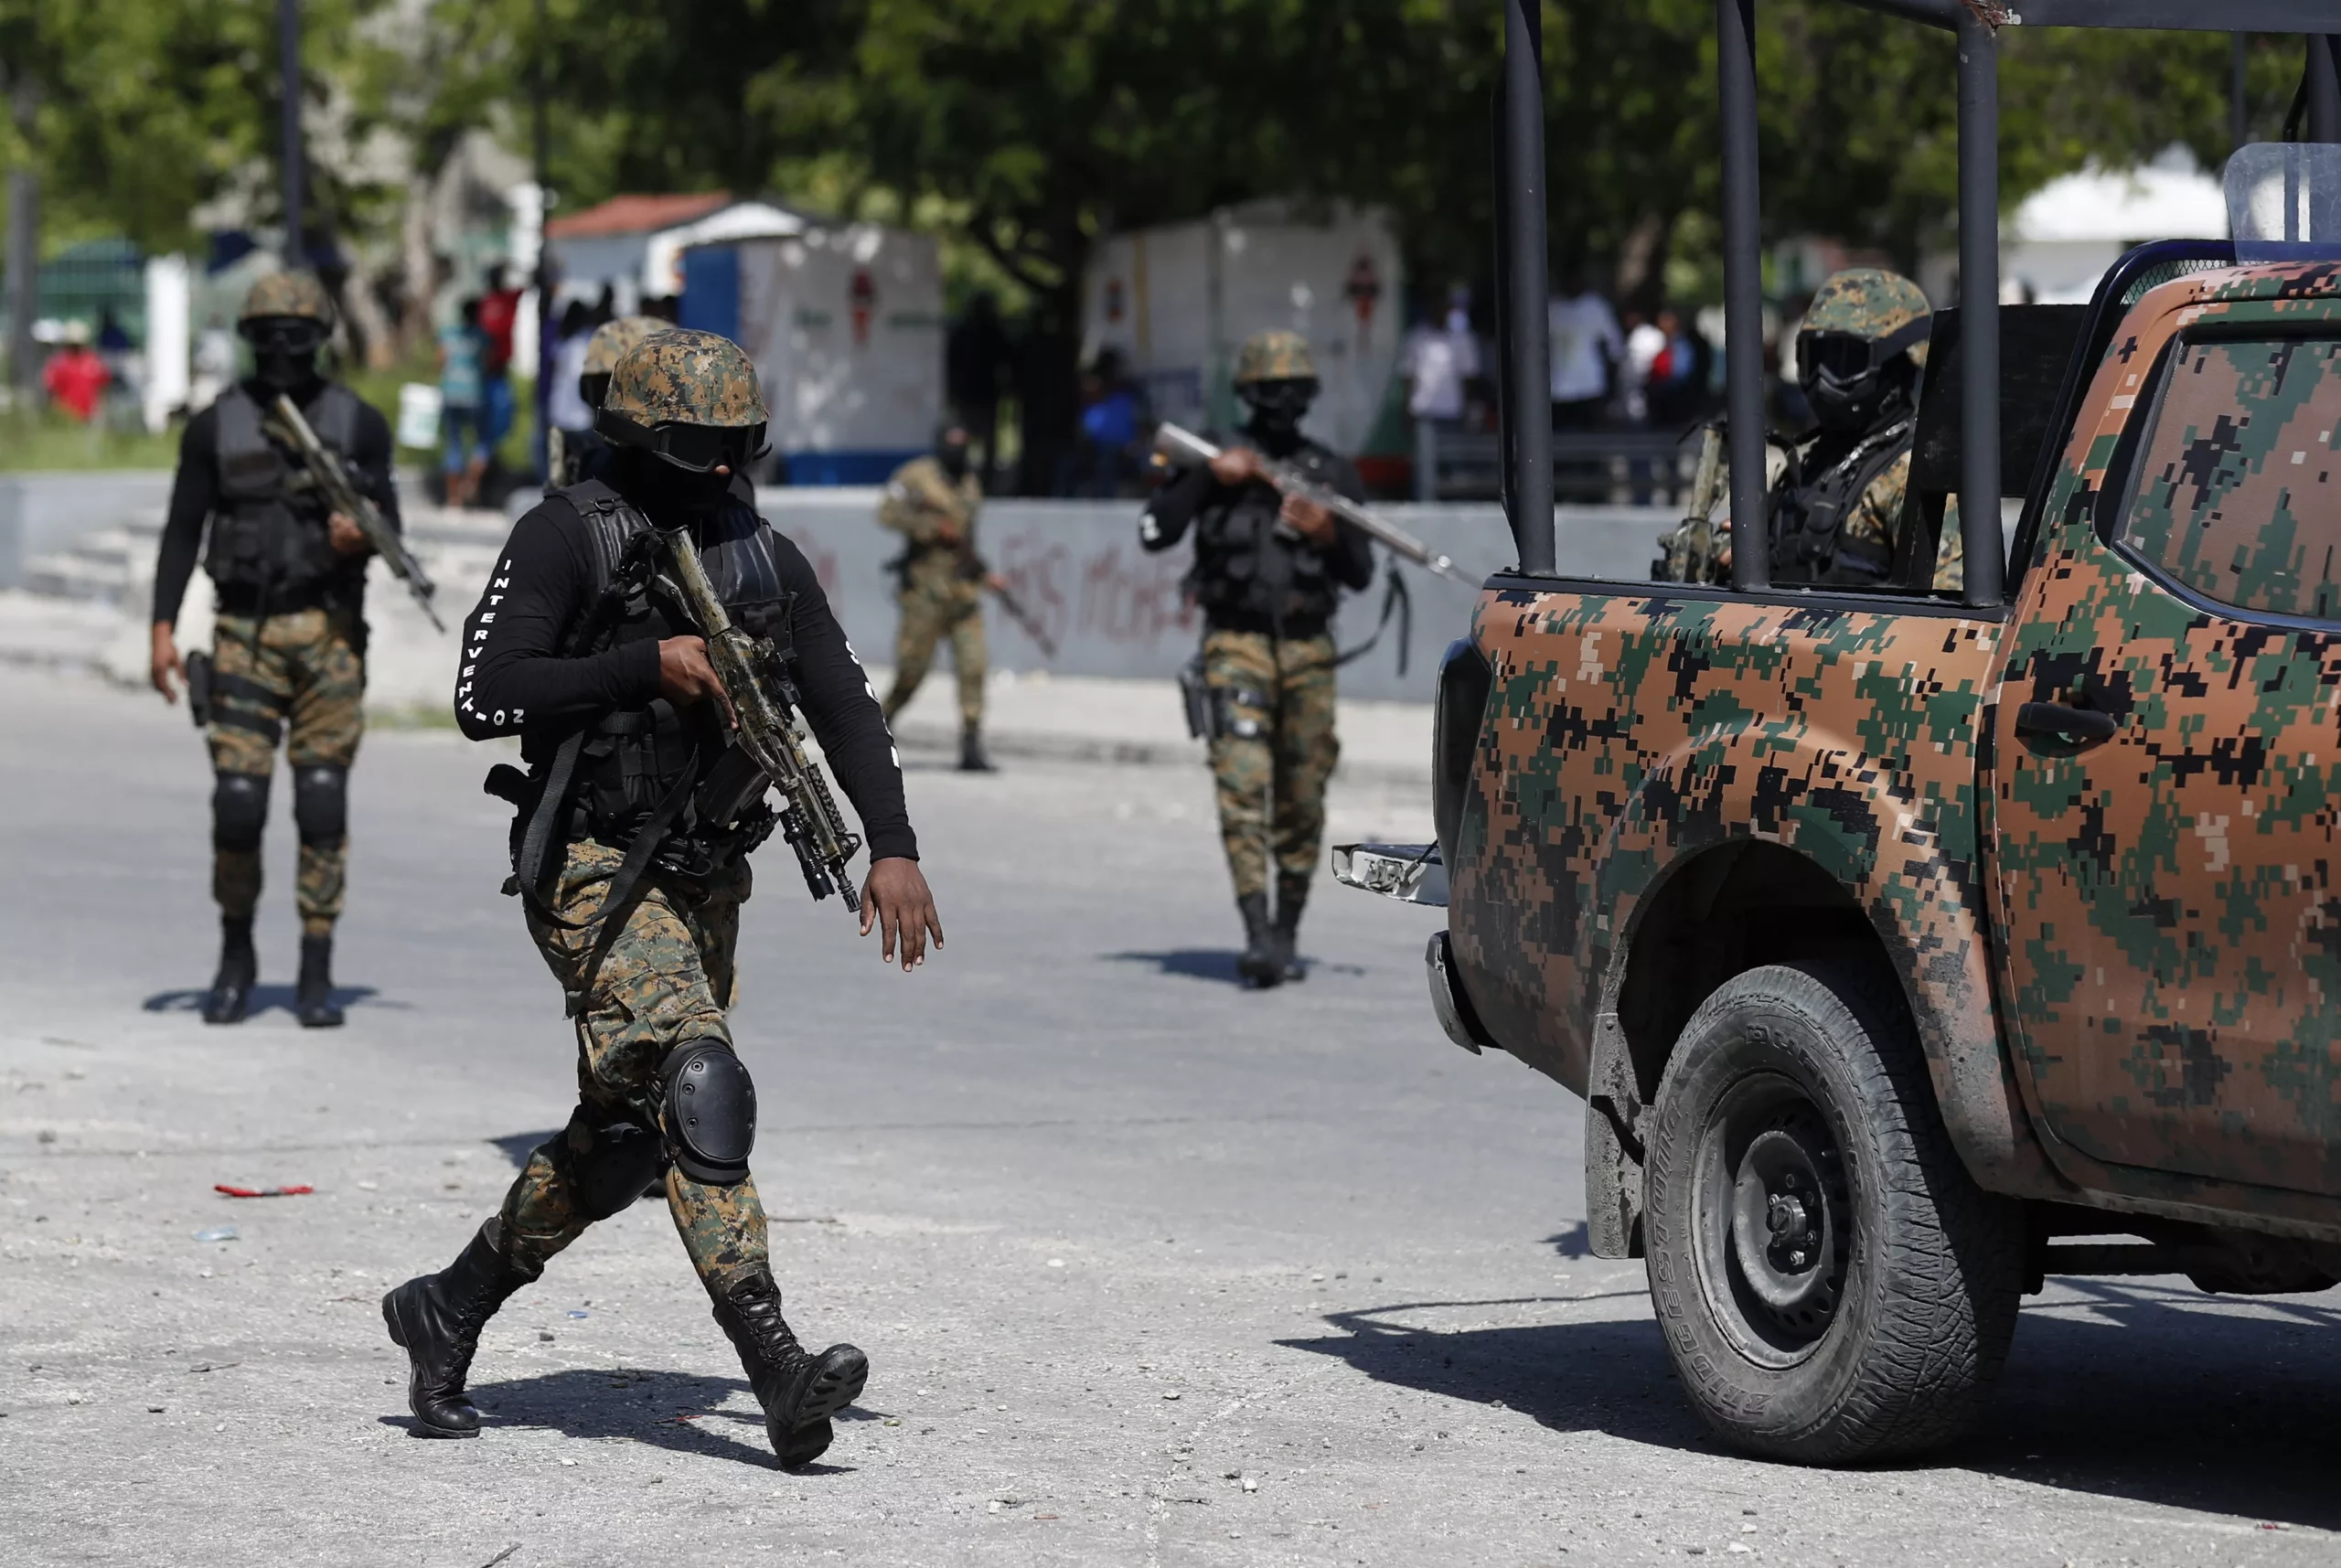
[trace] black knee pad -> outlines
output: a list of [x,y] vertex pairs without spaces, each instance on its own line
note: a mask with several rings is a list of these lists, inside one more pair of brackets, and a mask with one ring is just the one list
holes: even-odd
[[665,1083],[664,1120],[668,1146],[676,1165],[693,1180],[712,1185],[730,1185],[745,1179],[754,1138],[755,1095],[748,1071],[728,1046],[717,1040],[685,1041],[669,1055],[661,1072]]
[[269,776],[230,773],[216,773],[212,806],[214,822],[213,843],[216,849],[233,852],[256,852],[261,848],[266,818],[270,783]]
[[347,814],[346,790],[347,769],[331,764],[308,764],[294,769],[294,799],[293,814],[302,845],[316,848],[337,848],[346,837]]
[[623,1211],[643,1194],[647,1184],[657,1176],[663,1161],[661,1139],[653,1132],[631,1121],[601,1122],[596,1115],[581,1111],[580,1119],[587,1129],[590,1142],[582,1155],[569,1145],[570,1131],[560,1136],[566,1151],[563,1160],[577,1210],[591,1221],[603,1221]]

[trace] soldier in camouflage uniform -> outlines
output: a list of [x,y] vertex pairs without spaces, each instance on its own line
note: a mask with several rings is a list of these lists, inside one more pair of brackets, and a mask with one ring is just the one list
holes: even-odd
[[259,280],[240,310],[239,329],[251,346],[256,370],[188,422],[159,551],[152,629],[151,679],[168,700],[187,672],[175,643],[175,624],[199,552],[217,591],[217,627],[209,667],[209,747],[213,767],[213,892],[222,915],[222,957],[202,1014],[212,1024],[241,1021],[258,973],[251,925],[262,886],[261,848],[276,747],[283,741],[292,771],[299,852],[294,892],[303,932],[294,1013],[305,1027],[332,1027],[343,1021],[331,998],[332,935],[344,904],[347,774],[363,732],[365,570],[371,548],[354,519],[328,510],[292,441],[273,427],[271,408],[286,395],[396,528],[390,427],[381,414],[319,371],[317,360],[334,322],[330,298],[313,275],[285,272]]
[[[1282,496],[1262,477],[1261,454],[1299,468],[1318,483],[1355,499],[1364,493],[1353,464],[1303,435],[1299,425],[1320,385],[1308,344],[1292,331],[1268,331],[1253,336],[1241,349],[1232,381],[1250,417],[1213,464],[1171,474],[1139,521],[1140,544],[1150,552],[1172,548],[1193,527],[1196,554],[1187,586],[1206,617],[1200,665],[1210,699],[1210,751],[1224,843],[1246,935],[1238,973],[1258,988],[1305,977],[1297,950],[1297,928],[1320,851],[1327,784],[1340,755],[1335,729],[1335,646],[1329,628],[1341,589],[1367,587],[1374,571],[1370,539],[1353,526],[1308,500]],[[1272,916],[1267,899],[1272,861],[1277,902]]]
[[[615,364],[625,353],[650,336],[671,329],[671,324],[656,316],[634,315],[614,319],[600,325],[588,342],[579,379],[580,396],[588,409],[599,411]],[[549,459],[551,479],[549,488],[567,487],[601,475],[612,450],[607,441],[593,432],[570,432],[555,429],[549,433]]]
[[731,1029],[739,910],[752,889],[747,858],[775,825],[758,774],[740,774],[717,677],[691,613],[661,585],[666,534],[688,530],[733,624],[773,644],[871,847],[861,931],[880,927],[883,954],[913,968],[941,936],[881,710],[804,555],[743,503],[731,482],[761,446],[766,414],[753,367],[736,345],[713,334],[677,330],[648,337],[615,364],[596,428],[613,445],[605,477],[554,492],[518,522],[466,629],[454,713],[471,739],[519,734],[528,772],[501,764],[487,787],[514,804],[512,891],[576,1024],[579,1099],[566,1127],[531,1154],[499,1209],[448,1268],[398,1286],[382,1302],[391,1338],[411,1355],[410,1403],[423,1435],[474,1436],[479,1417],[465,1392],[469,1364],[486,1318],[594,1221],[622,1211],[654,1179],[765,1415],[769,1439],[785,1466],[809,1463],[831,1442],[831,1417],[864,1386],[867,1360],[850,1344],[810,1353],[787,1326],[770,1265],[765,1218],[750,1169],[756,1096]]
[[[1815,413],[1819,428],[1790,449],[1789,463],[1770,498],[1774,582],[1879,583],[1890,574],[1900,540],[1914,438],[1917,398],[1930,327],[1930,307],[1916,283],[1890,272],[1864,268],[1836,272],[1818,291],[1796,336],[1800,385]],[[1960,542],[1955,505],[1941,523],[1933,581],[1935,589],[1957,591],[1962,585]]]
[[904,537],[904,550],[893,563],[899,578],[899,615],[894,680],[883,706],[890,722],[913,698],[930,667],[935,647],[946,635],[951,642],[962,722],[961,770],[992,771],[980,737],[988,661],[982,608],[982,591],[998,585],[976,553],[975,528],[983,496],[980,478],[968,469],[968,432],[954,423],[938,432],[935,453],[912,460],[894,472],[884,488],[878,517],[882,526]]

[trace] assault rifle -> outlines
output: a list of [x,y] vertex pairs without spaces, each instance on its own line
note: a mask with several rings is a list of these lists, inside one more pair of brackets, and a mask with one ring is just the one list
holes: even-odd
[[[1281,494],[1311,501],[1352,525],[1390,549],[1396,556],[1437,574],[1473,588],[1478,585],[1456,569],[1448,556],[1437,552],[1398,527],[1336,492],[1311,480],[1295,467],[1263,455],[1259,459],[1264,478]],[[1222,448],[1171,422],[1159,424],[1153,439],[1157,451],[1171,462],[1184,465],[1206,464],[1222,454]]]
[[804,754],[796,712],[799,699],[774,645],[768,638],[755,638],[733,624],[707,578],[695,543],[687,529],[660,532],[675,571],[671,581],[704,635],[711,662],[736,724],[735,745],[763,775],[746,782],[752,796],[735,803],[743,807],[763,794],[767,782],[781,792],[780,827],[799,862],[813,897],[818,901],[838,891],[850,912],[860,912],[861,899],[846,869],[862,841],[848,829],[823,774]]
[[1726,471],[1724,431],[1720,422],[1710,422],[1702,427],[1702,446],[1686,513],[1679,526],[1661,536],[1661,557],[1654,566],[1653,578],[1662,581],[1705,583],[1715,581],[1719,555],[1718,528],[1713,516],[1721,496]]
[[395,576],[401,580],[437,631],[446,630],[433,603],[435,588],[398,532],[391,528],[376,504],[358,488],[339,455],[323,444],[290,397],[280,393],[273,403],[268,421],[277,434],[299,450],[310,476],[332,510],[350,517]]

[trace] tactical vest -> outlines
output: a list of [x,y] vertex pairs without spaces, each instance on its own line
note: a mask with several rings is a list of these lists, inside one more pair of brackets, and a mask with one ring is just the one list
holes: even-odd
[[[608,714],[588,729],[578,763],[570,837],[623,845],[635,834],[686,777],[716,784],[714,794],[694,787],[666,825],[678,870],[704,869],[740,852],[731,802],[719,800],[727,781],[733,791],[754,785],[705,703],[688,715],[658,698],[645,708]],[[551,495],[572,508],[584,535],[591,571],[590,596],[564,640],[578,656],[635,642],[700,634],[682,603],[650,573],[621,574],[633,550],[648,549],[651,522],[605,483],[592,480]],[[752,636],[772,639],[786,668],[793,668],[792,594],[783,587],[771,529],[750,506],[733,497],[699,529],[700,557],[711,586],[734,623]]]
[[[1915,428],[1914,417],[1908,414],[1861,439],[1845,455],[1810,479],[1791,484],[1786,476],[1771,498],[1772,576],[1776,581],[1867,585],[1883,581],[1892,572],[1895,544],[1891,533],[1884,541],[1844,538],[1845,521],[1873,484],[1911,449]],[[1888,529],[1898,527],[1900,518],[1890,518]]]
[[[264,599],[280,609],[305,607],[328,597],[352,602],[362,590],[364,564],[333,549],[327,528],[328,507],[305,470],[264,432],[262,405],[240,384],[221,395],[214,404],[219,495],[210,522],[205,571],[227,595]],[[302,411],[322,443],[350,462],[362,403],[356,394],[337,383],[326,383]]]
[[[1310,636],[1323,632],[1334,613],[1340,591],[1325,551],[1277,530],[1282,496],[1265,482],[1246,483],[1231,501],[1204,507],[1195,521],[1195,560],[1185,584],[1213,628],[1272,632],[1278,636]],[[1318,484],[1332,488],[1335,459],[1326,449],[1306,443],[1286,460]]]

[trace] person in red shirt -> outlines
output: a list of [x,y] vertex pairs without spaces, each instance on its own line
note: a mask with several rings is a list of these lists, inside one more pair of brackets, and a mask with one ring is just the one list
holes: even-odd
[[513,423],[515,404],[508,376],[522,291],[508,285],[506,267],[499,263],[488,268],[478,313],[478,325],[485,341],[482,366],[481,436],[485,449],[491,458]]
[[43,373],[43,384],[50,399],[80,422],[89,422],[94,416],[101,397],[112,376],[102,357],[90,347],[87,324],[77,321],[67,324],[63,347],[48,361]]

